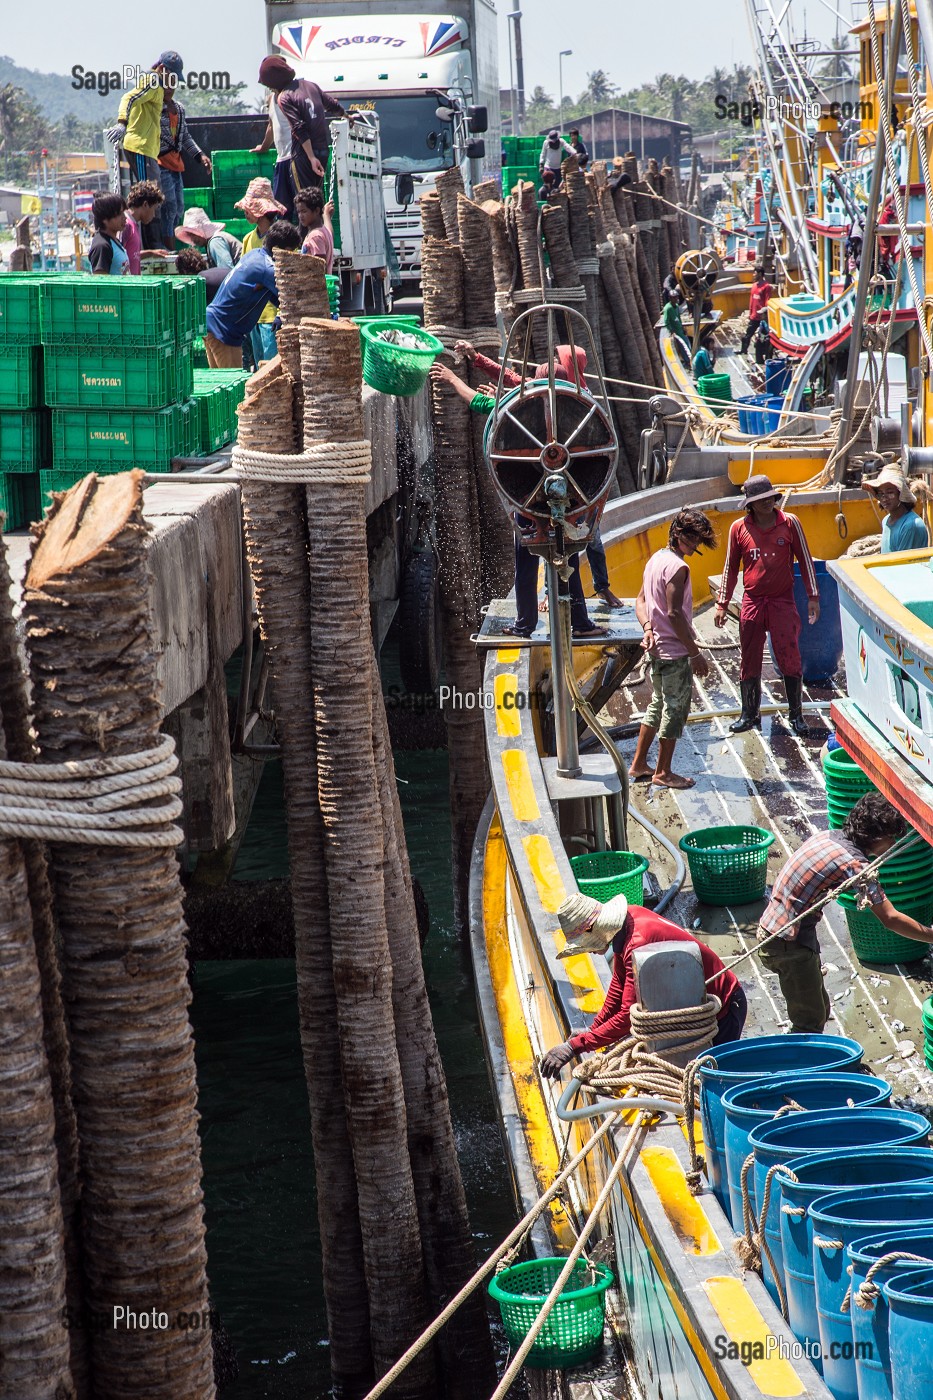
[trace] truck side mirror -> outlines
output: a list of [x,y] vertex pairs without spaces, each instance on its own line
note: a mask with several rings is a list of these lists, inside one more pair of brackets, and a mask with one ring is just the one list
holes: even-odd
[[488,111],[486,105],[479,105],[477,106],[469,106],[467,110],[468,122],[469,131],[474,134],[480,134],[485,133],[488,129]]
[[485,157],[485,141],[481,139],[472,139],[466,142],[465,149],[466,156],[471,159],[479,159]]
[[395,178],[395,197],[396,203],[404,208],[408,207],[414,199],[414,181],[411,172],[398,172]]

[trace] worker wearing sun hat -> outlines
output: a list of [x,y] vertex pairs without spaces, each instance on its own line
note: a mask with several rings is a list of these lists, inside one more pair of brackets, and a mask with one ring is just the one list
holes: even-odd
[[[257,177],[250,181],[245,194],[234,206],[242,211],[255,226],[245,237],[242,245],[244,255],[262,246],[262,241],[274,219],[287,216],[287,208],[275,198],[271,181],[265,177]],[[277,309],[270,301],[261,314],[258,322],[251,332],[250,338],[256,370],[262,360],[271,360],[277,352],[277,346],[274,325],[277,314]]]
[[583,953],[602,953],[611,944],[613,955],[613,976],[603,1005],[588,1029],[549,1050],[540,1061],[541,1074],[547,1078],[558,1078],[563,1067],[579,1055],[615,1044],[630,1035],[632,1006],[638,1001],[633,961],[635,950],[650,944],[674,941],[695,943],[699,947],[708,992],[720,1000],[716,1045],[740,1038],[747,1014],[747,1001],[741,984],[732,972],[725,969],[719,955],[684,929],[641,906],[629,906],[624,896],[615,896],[604,905],[594,898],[575,892],[563,902],[558,911],[558,919],[567,942],[557,957],[566,958]]
[[729,729],[736,734],[760,726],[761,677],[765,637],[770,634],[775,659],[784,681],[791,727],[798,736],[807,736],[809,729],[802,712],[802,663],[799,645],[801,622],[794,596],[794,560],[798,561],[808,602],[808,624],[817,623],[820,610],[815,567],[803,530],[798,518],[775,507],[781,493],[765,475],[752,475],[744,482],[745,516],[734,521],[729,532],[726,558],[714,619],[716,627],[723,626],[742,566],[744,591],[740,617],[741,670],[740,675],[742,713]]
[[928,547],[929,535],[926,524],[913,508],[918,501],[904,472],[897,466],[889,463],[874,477],[863,477],[862,486],[871,493],[886,514],[882,526],[881,553],[891,553]]
[[203,208],[193,206],[186,210],[183,224],[175,228],[175,236],[180,241],[203,251],[209,265],[215,267],[224,266],[232,268],[238,264],[243,251],[242,244],[230,234],[224,232],[225,226],[223,222],[211,220]]

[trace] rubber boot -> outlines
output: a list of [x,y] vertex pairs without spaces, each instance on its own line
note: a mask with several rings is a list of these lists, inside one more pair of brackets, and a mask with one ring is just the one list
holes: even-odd
[[742,711],[739,717],[729,725],[730,732],[739,733],[747,731],[753,728],[760,728],[761,681],[759,677],[740,681]]
[[802,678],[784,676],[783,680],[788,704],[788,721],[793,732],[801,737],[806,737],[810,731],[802,711]]

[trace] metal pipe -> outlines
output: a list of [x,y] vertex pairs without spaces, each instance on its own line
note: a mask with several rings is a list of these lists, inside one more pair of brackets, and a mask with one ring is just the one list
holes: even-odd
[[[837,484],[844,481],[849,451],[846,445],[849,439],[857,389],[857,379],[862,330],[867,304],[875,250],[875,240],[878,223],[882,179],[885,166],[886,147],[883,123],[890,121],[890,112],[879,102],[879,119],[866,220],[857,281],[856,302],[851,328],[845,392],[837,440],[843,447],[834,465],[833,479]],[[889,10],[889,27],[885,35],[887,45],[886,58],[885,93],[886,99],[894,90],[902,29],[902,13],[899,5],[893,5],[893,15]]]
[[559,51],[559,102],[557,126],[562,130],[563,124],[563,104],[564,96],[562,68],[563,58],[573,54],[572,50]]
[[571,1078],[560,1098],[556,1110],[557,1117],[563,1121],[572,1122],[584,1120],[607,1112],[616,1114],[633,1110],[643,1110],[653,1113],[670,1115],[676,1118],[684,1115],[683,1105],[664,1099],[645,1096],[634,1096],[614,1099],[600,1098],[581,1108],[571,1109],[568,1105],[584,1086],[575,1078]]
[[929,75],[933,78],[933,70],[930,65],[933,61],[933,0],[915,0],[915,11],[923,46],[923,59]]
[[578,738],[574,708],[567,680],[567,669],[572,663],[561,620],[560,581],[557,566],[550,560],[546,560],[546,573],[549,613],[551,660],[558,776],[570,778],[578,777],[583,773],[579,758]]

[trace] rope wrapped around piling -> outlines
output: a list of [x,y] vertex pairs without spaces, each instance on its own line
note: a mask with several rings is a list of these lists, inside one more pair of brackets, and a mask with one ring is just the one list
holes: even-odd
[[280,454],[257,451],[234,446],[230,462],[243,479],[268,481],[291,485],[314,485],[320,482],[347,484],[365,484],[371,479],[372,443],[364,439],[354,442],[308,444],[301,454]]
[[183,832],[172,824],[183,811],[173,738],[166,736],[155,747],[135,753],[60,763],[0,762],[0,836],[65,843],[142,848],[175,848],[183,841]]
[[546,302],[559,303],[586,302],[586,289],[582,287],[564,287],[548,288],[539,286],[513,292],[511,299],[515,304],[524,305],[542,304]]
[[457,341],[468,341],[478,348],[486,346],[500,350],[502,345],[502,338],[497,328],[486,325],[472,328],[463,328],[445,325],[433,326],[425,326],[425,331],[442,342],[447,349],[452,349]]

